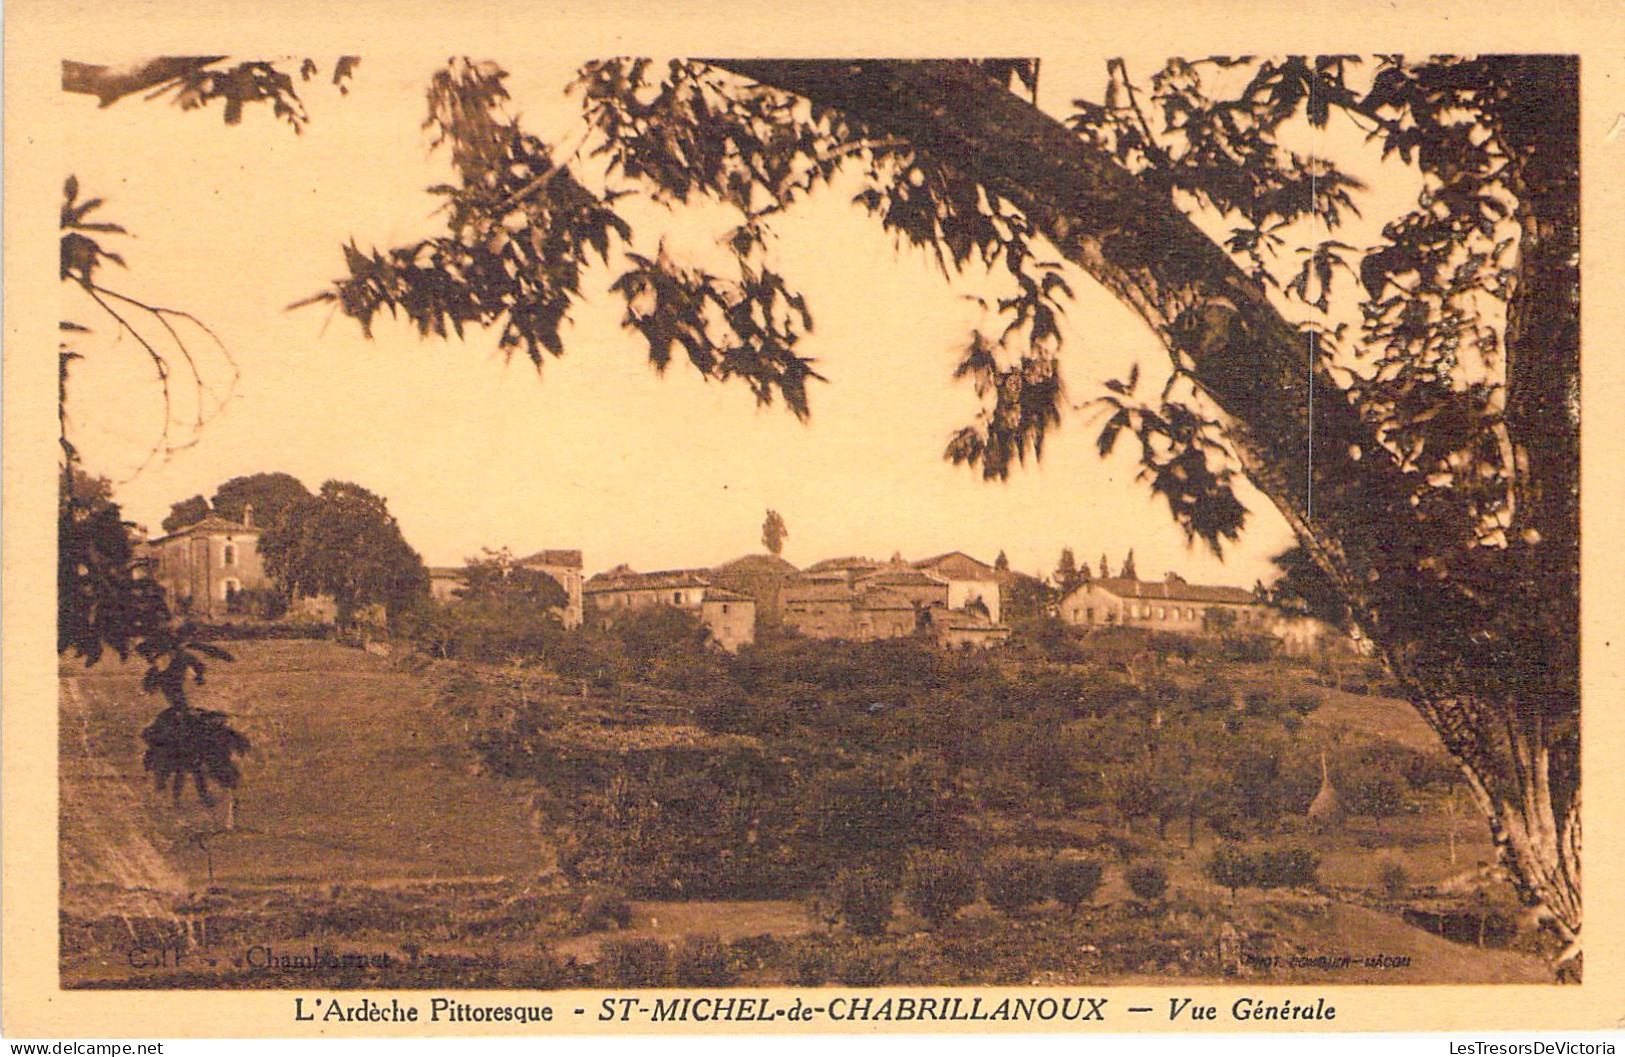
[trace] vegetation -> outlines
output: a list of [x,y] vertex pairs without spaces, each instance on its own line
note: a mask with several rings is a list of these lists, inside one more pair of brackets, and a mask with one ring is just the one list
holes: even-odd
[[354,625],[359,609],[378,604],[392,620],[428,596],[428,573],[420,557],[405,540],[384,499],[353,483],[328,480],[317,495],[288,506],[260,539],[260,552],[267,570],[290,596],[331,596],[337,608],[337,624],[343,629]]
[[931,850],[917,852],[910,857],[905,877],[905,901],[908,907],[935,926],[940,926],[976,899],[977,877],[974,869],[963,854]]
[[[1147,402],[1138,369],[1103,396],[1102,452],[1137,441],[1145,478],[1187,532],[1217,548],[1237,538],[1247,516],[1233,485],[1244,474],[1296,530],[1309,573],[1373,639],[1406,695],[1456,758],[1523,895],[1577,951],[1581,921],[1578,648],[1578,63],[1574,57],[1172,59],[1144,84],[1114,59],[1105,104],[1078,101],[1068,116],[1037,108],[1037,61],[595,61],[577,81],[590,148],[557,155],[507,108],[503,69],[456,60],[431,82],[429,129],[459,171],[444,188],[449,231],[420,243],[371,253],[348,247],[346,274],[322,295],[368,329],[380,312],[403,313],[427,335],[492,325],[504,350],[537,362],[563,352],[562,328],[593,261],[616,272],[611,285],[658,368],[680,355],[707,377],[743,379],[759,402],[780,401],[805,418],[815,371],[797,344],[813,323],[810,308],[767,256],[771,218],[846,173],[865,182],[857,200],[901,240],[933,253],[945,272],[997,265],[1011,282],[994,335],[973,332],[958,370],[992,406],[952,439],[946,456],[998,479],[1041,447],[1064,408],[1058,317],[1072,291],[1059,256],[1119,297],[1169,349],[1168,382]],[[223,97],[228,123],[259,98],[296,126],[302,118],[291,78],[269,65],[204,57],[159,59],[130,73],[65,62],[64,87],[112,100],[157,87],[181,87],[194,105]],[[1365,188],[1332,160],[1290,150],[1293,131],[1349,121],[1422,185],[1416,203],[1388,221],[1376,246],[1357,251],[1334,237]],[[636,191],[667,204],[706,201],[736,214],[734,270],[697,270],[635,241],[615,202]],[[98,253],[64,243],[64,278]],[[1186,212],[1199,208],[1228,232],[1216,242]],[[1264,786],[1281,777],[1256,766]]]
[[762,541],[769,553],[778,556],[782,554],[784,542],[789,534],[784,518],[778,511],[769,508],[765,518],[762,531]]

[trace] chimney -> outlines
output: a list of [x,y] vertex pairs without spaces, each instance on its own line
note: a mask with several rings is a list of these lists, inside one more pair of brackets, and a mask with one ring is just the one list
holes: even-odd
[[243,509],[241,520],[244,525],[250,528],[254,527],[253,512],[253,508],[251,503],[245,503]]

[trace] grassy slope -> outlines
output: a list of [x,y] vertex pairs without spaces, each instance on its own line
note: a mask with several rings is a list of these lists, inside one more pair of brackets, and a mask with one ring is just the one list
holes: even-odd
[[179,810],[152,788],[140,768],[140,732],[160,707],[159,699],[140,693],[137,664],[65,669],[61,755],[64,812],[63,881],[69,892],[89,886],[145,884],[152,870],[135,874],[119,865],[119,847],[154,848],[193,889],[206,882],[208,859],[198,842],[200,835],[212,853],[216,883],[241,885],[536,874],[551,856],[531,829],[520,785],[473,776],[465,731],[435,708],[423,682],[368,654],[322,642],[259,642],[235,644],[236,662],[213,665],[207,683],[194,691],[196,705],[227,711],[255,749],[244,761],[237,830],[223,834],[224,808],[204,809],[189,788]]

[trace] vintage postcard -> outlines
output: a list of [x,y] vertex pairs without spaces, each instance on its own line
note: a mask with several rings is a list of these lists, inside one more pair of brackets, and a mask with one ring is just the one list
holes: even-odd
[[1611,5],[1178,4],[690,5],[61,5],[29,0],[6,10],[4,1030],[10,1037],[985,1032],[1613,1030],[1625,1019],[1619,788],[1618,426],[1625,34]]

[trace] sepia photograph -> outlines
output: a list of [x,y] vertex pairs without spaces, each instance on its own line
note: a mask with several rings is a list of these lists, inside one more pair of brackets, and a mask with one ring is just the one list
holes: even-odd
[[58,275],[56,423],[36,418],[30,443],[55,447],[55,757],[29,759],[55,839],[54,989],[78,992],[279,992],[286,1025],[421,1018],[468,1029],[603,1020],[796,1023],[827,1032],[906,1022],[1051,1030],[1152,1012],[1102,998],[1114,988],[1152,989],[1163,1026],[1337,1030],[1329,988],[1524,984],[1555,995],[1585,987],[1581,866],[1581,55],[1505,48],[1342,53],[1176,46],[871,57],[594,51],[534,24],[504,49],[417,45],[120,50],[58,37],[51,111]]

